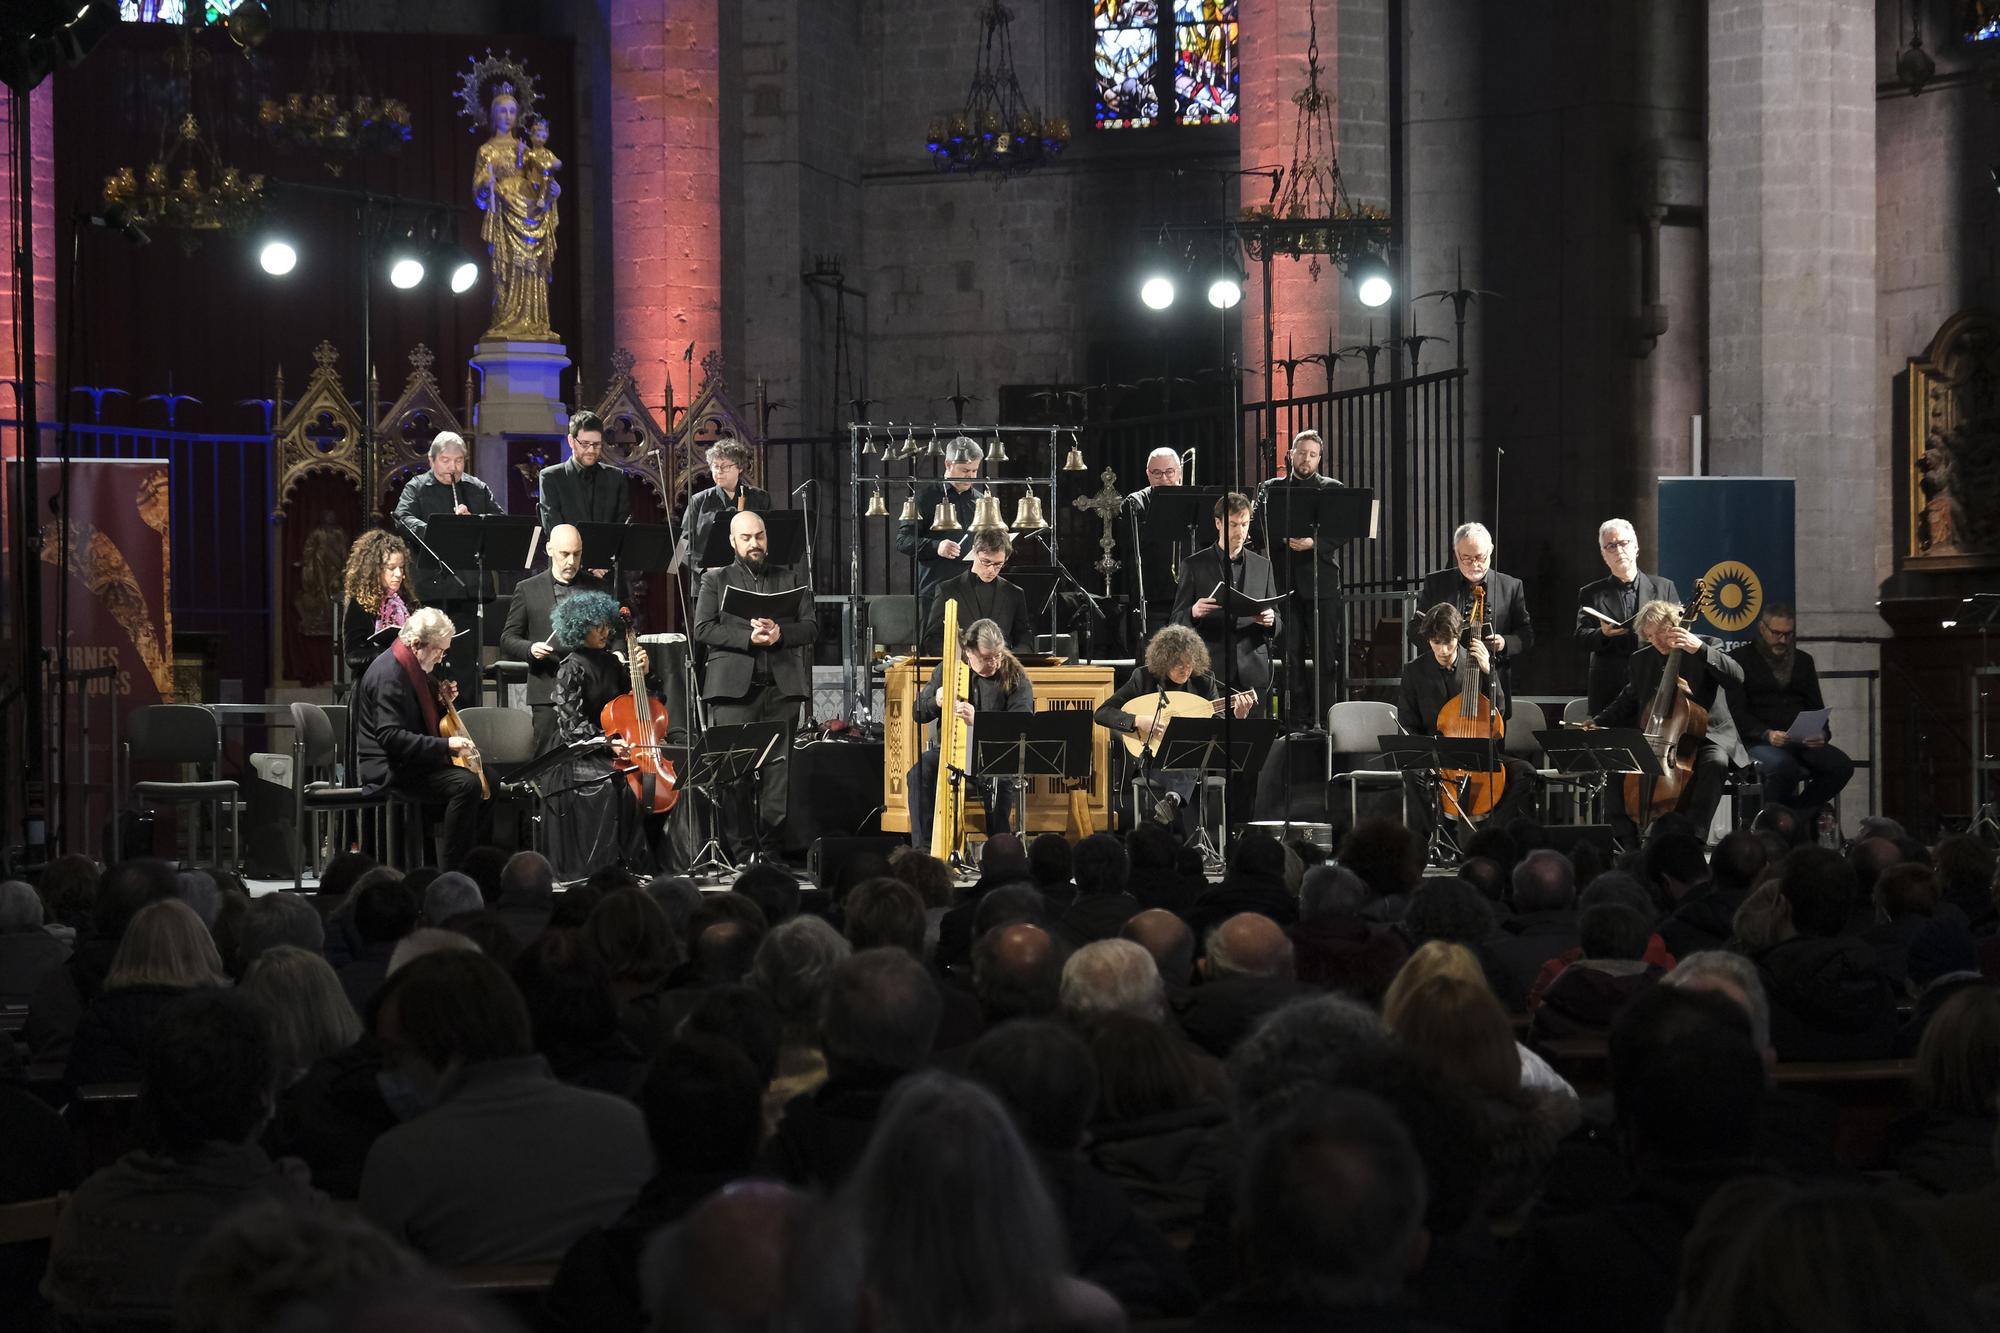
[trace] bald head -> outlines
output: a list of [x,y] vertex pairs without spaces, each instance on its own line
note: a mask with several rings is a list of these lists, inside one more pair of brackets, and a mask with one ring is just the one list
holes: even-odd
[[572,583],[580,567],[582,544],[580,531],[574,525],[560,524],[550,530],[545,547],[553,577],[557,583],[565,584]]
[[785,1292],[788,1261],[794,1246],[812,1218],[812,1201],[784,1185],[746,1180],[725,1187],[694,1208],[681,1222],[659,1233],[647,1246],[640,1270],[648,1307],[660,1314],[660,1327],[764,1327],[776,1317]]
[[974,992],[989,1026],[1015,1018],[1044,1017],[1056,1011],[1063,958],[1053,937],[1041,927],[1025,922],[1017,922],[987,931],[976,943],[972,953]]
[[1293,975],[1293,948],[1284,931],[1272,919],[1257,913],[1242,913],[1226,919],[1207,937],[1207,963],[1210,976],[1218,980],[1234,976],[1267,977],[1289,977]]
[[1121,937],[1140,944],[1154,959],[1164,982],[1172,990],[1184,989],[1191,980],[1195,947],[1194,935],[1182,917],[1163,909],[1148,909],[1129,919],[1120,932]]
[[754,568],[761,568],[768,558],[768,539],[764,520],[754,512],[743,510],[736,513],[730,520],[729,532],[732,549],[738,559]]

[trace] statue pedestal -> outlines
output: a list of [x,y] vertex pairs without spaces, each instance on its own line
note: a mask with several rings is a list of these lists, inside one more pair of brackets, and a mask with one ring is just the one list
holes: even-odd
[[[472,428],[479,448],[475,451],[479,474],[507,507],[517,452],[535,447],[531,444],[510,445],[510,440],[524,436],[563,437],[570,416],[560,398],[560,377],[571,364],[561,343],[499,340],[477,342],[471,362],[481,379]],[[549,454],[548,462],[560,461],[564,453],[558,444]]]

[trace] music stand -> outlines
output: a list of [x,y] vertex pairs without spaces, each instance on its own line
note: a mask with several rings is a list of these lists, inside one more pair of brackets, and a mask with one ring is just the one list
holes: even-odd
[[[1324,671],[1318,660],[1323,642],[1318,581],[1323,574],[1320,552],[1362,538],[1374,539],[1378,534],[1379,509],[1373,489],[1338,485],[1308,486],[1280,485],[1265,488],[1265,537],[1269,555],[1275,556],[1283,542],[1296,538],[1311,538],[1315,543],[1314,550],[1294,554],[1310,556],[1311,587],[1287,589],[1311,599],[1314,723],[1312,730],[1318,730],[1327,713],[1323,692]],[[1340,648],[1343,666],[1347,655],[1344,616]],[[1328,776],[1331,780],[1331,753],[1328,749]]]
[[635,524],[584,523],[576,525],[582,540],[580,567],[584,570],[607,569],[611,571],[607,589],[615,596],[624,596],[622,574],[662,571],[669,567],[673,553],[673,532],[667,524]]
[[[766,528],[769,566],[790,567],[802,558],[806,546],[805,511],[790,509],[749,510],[764,520]],[[735,511],[723,511],[708,527],[700,555],[703,571],[728,565],[734,562],[736,557],[729,535],[729,520],[733,521]]]
[[[475,582],[470,594],[474,599],[477,633],[474,651],[475,664],[481,656],[487,640],[485,628],[486,604],[493,596],[486,577],[489,568],[528,568],[532,562],[540,526],[533,517],[497,514],[439,515],[428,520],[426,547],[446,569],[471,563],[475,571]],[[482,704],[485,686],[482,671],[478,691]]]
[[1641,731],[1635,728],[1562,728],[1535,732],[1548,768],[1579,786],[1592,798],[1601,796],[1612,777],[1630,773],[1640,776],[1642,798],[1650,798],[1650,783],[1666,775],[1660,759]]
[[1141,543],[1159,542],[1171,534],[1170,541],[1184,551],[1215,544],[1218,538],[1212,530],[1203,535],[1204,525],[1213,525],[1215,504],[1229,493],[1226,487],[1156,486],[1150,488],[1150,493],[1141,522]]
[[[686,873],[695,880],[712,872],[717,878],[738,869],[721,844],[716,826],[721,817],[721,790],[760,775],[783,740],[785,723],[778,721],[711,725],[691,752],[688,778],[681,784],[703,794],[712,821],[708,837]],[[762,850],[762,830],[752,802],[753,829],[760,854]]]
[[1003,712],[978,712],[972,725],[971,776],[980,779],[1003,779],[1013,781],[1017,809],[1016,832],[1025,839],[1028,780],[1036,776],[1058,777],[1073,781],[1089,779],[1093,749],[1093,714],[1079,709],[1059,709],[1035,713]]
[[1384,767],[1406,774],[1419,773],[1432,776],[1433,812],[1431,835],[1426,848],[1427,861],[1441,861],[1447,853],[1457,855],[1460,849],[1447,832],[1443,806],[1443,784],[1435,779],[1442,770],[1449,769],[1483,773],[1495,772],[1495,755],[1489,741],[1483,739],[1418,737],[1400,734],[1378,736]]
[[[1178,717],[1168,719],[1162,730],[1152,765],[1153,772],[1180,771],[1223,774],[1224,782],[1220,824],[1225,845],[1229,829],[1228,787],[1261,765],[1280,732],[1280,724],[1274,719],[1252,717],[1243,719]],[[1220,868],[1224,863],[1223,851],[1209,839],[1206,818],[1206,779],[1197,778],[1197,788],[1202,802],[1195,845],[1211,868]]]

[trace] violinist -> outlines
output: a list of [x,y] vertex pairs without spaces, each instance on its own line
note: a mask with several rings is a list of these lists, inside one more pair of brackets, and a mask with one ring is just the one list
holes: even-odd
[[[1707,729],[1696,750],[1689,790],[1681,805],[1704,836],[1712,822],[1737,740],[1724,689],[1742,685],[1743,667],[1716,647],[1709,646],[1682,625],[1680,609],[1670,602],[1653,600],[1641,607],[1633,627],[1645,645],[1630,656],[1627,682],[1617,697],[1590,720],[1594,725],[1606,727],[1643,726],[1643,718],[1658,692],[1669,656],[1679,651],[1679,678],[1685,698],[1708,712]],[[1648,784],[1642,779],[1641,806],[1650,803]]]
[[[810,646],[817,640],[817,622],[812,613],[811,591],[790,573],[770,563],[767,527],[755,510],[745,510],[729,518],[729,536],[734,558],[730,564],[703,572],[695,613],[694,637],[707,649],[702,688],[710,723],[719,725],[774,721],[785,724],[785,736],[773,759],[758,771],[754,810],[747,789],[721,809],[721,830],[730,856],[741,862],[754,853],[774,846],[787,816],[789,756],[793,732],[811,692]],[[734,587],[759,594],[798,589],[797,609],[783,619],[750,619],[722,610],[727,590]]]
[[[641,811],[619,765],[631,755],[627,742],[613,738],[604,748],[571,758],[545,786],[549,818],[548,856],[560,880],[580,880],[599,870],[622,864],[627,869],[649,874],[659,864],[650,847],[662,836],[661,820],[647,821],[651,811]],[[607,704],[633,690],[631,670],[611,648],[624,629],[624,615],[616,599],[602,591],[589,590],[572,593],[555,608],[552,618],[553,635],[568,651],[556,673],[552,698],[556,741],[564,745],[605,738],[601,718]],[[643,675],[649,668],[645,652],[639,648],[636,664]]]
[[444,658],[454,638],[454,623],[439,609],[425,608],[409,613],[392,644],[372,661],[355,685],[352,701],[357,769],[362,787],[372,792],[389,788],[430,806],[443,806],[444,864],[458,867],[476,844],[485,811],[481,777],[459,763],[478,760],[477,749],[468,736],[443,734],[446,711],[458,695],[458,684],[448,677],[435,681],[432,675]]
[[[1447,708],[1456,708],[1463,684],[1461,653],[1467,655],[1479,671],[1477,690],[1492,701],[1495,712],[1505,713],[1505,691],[1494,675],[1494,652],[1486,641],[1470,633],[1457,606],[1443,601],[1423,613],[1416,622],[1426,649],[1403,664],[1398,693],[1398,724],[1406,734],[1421,737],[1439,737],[1439,718]],[[1528,763],[1500,754],[1497,742],[1493,756],[1507,776],[1500,801],[1484,819],[1502,824],[1516,813],[1526,813],[1538,780]],[[1406,777],[1409,793],[1409,820],[1414,827],[1428,828],[1434,802],[1430,775],[1411,774]]]

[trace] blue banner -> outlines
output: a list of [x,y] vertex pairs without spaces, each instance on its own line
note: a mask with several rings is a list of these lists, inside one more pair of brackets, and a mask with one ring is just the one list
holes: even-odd
[[1795,604],[1795,484],[1791,478],[1717,478],[1662,478],[1658,480],[1659,574],[1672,579],[1685,598],[1693,598],[1698,584],[1706,590],[1703,610],[1694,632],[1732,645],[1749,640],[1755,620],[1765,607],[1775,602]]

